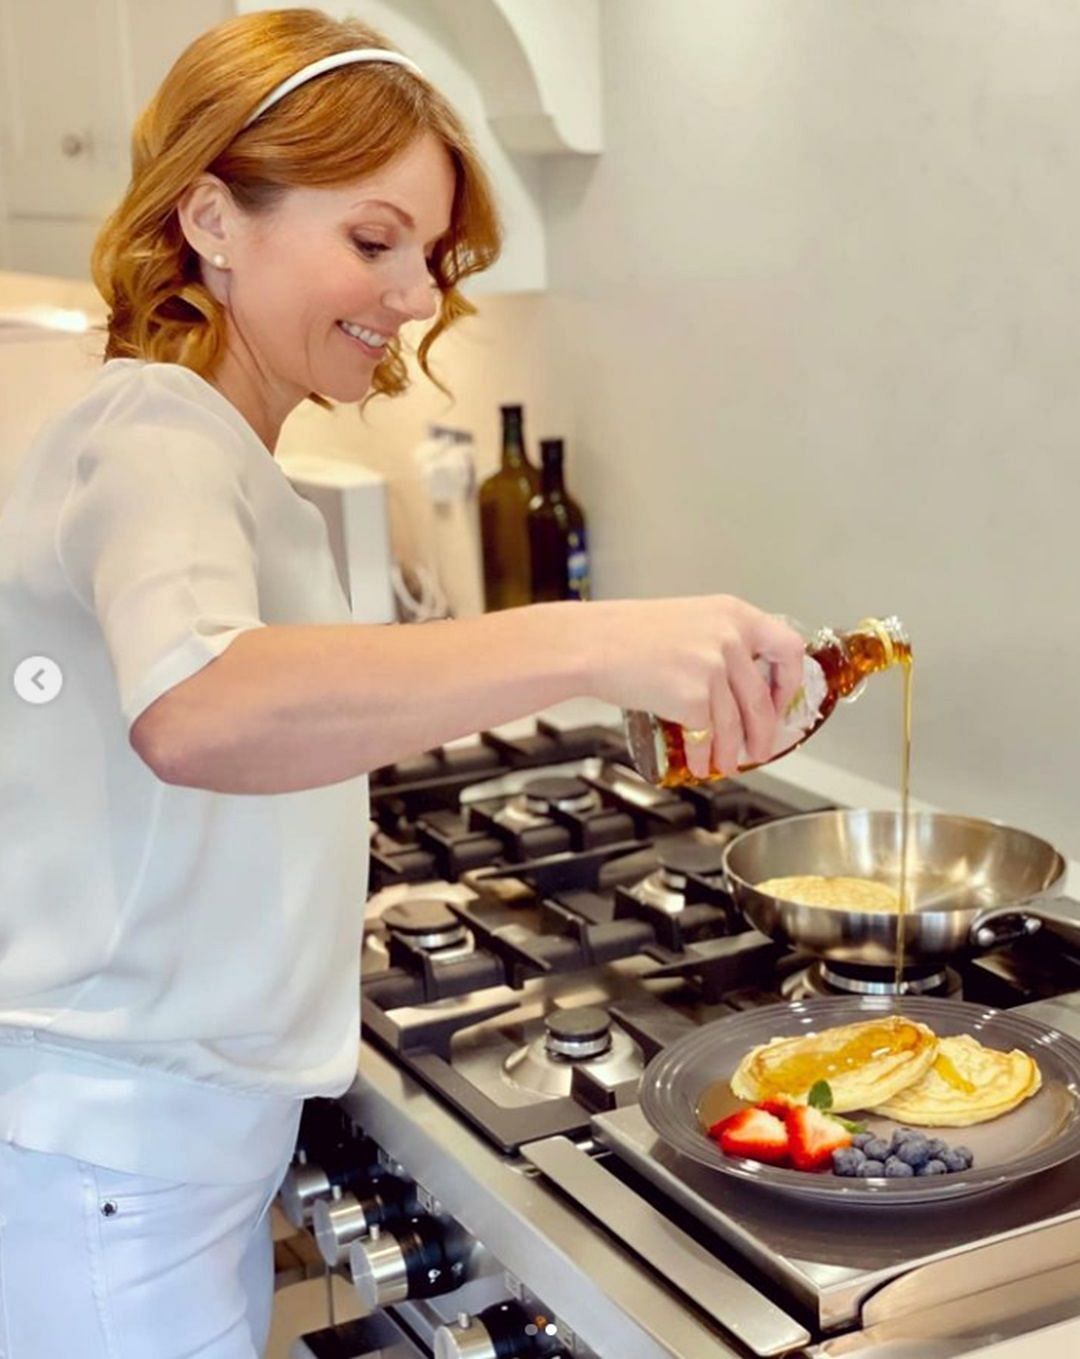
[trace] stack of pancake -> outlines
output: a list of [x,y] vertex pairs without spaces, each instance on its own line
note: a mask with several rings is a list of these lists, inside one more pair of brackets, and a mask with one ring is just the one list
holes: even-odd
[[780,1098],[805,1103],[813,1086],[822,1080],[829,1084],[832,1112],[867,1110],[906,1124],[933,1127],[963,1127],[989,1121],[1017,1107],[1041,1088],[1041,1074],[1035,1060],[1019,1050],[1003,1052],[987,1048],[968,1035],[938,1038],[927,1025],[899,1016],[887,1016],[795,1037],[775,1039],[746,1053],[730,1081],[733,1094],[751,1102]]

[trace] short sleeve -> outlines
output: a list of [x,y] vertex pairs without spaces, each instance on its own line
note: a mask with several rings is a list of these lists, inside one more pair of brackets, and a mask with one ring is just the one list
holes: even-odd
[[60,563],[75,594],[97,618],[109,652],[128,726],[157,698],[219,656],[240,633],[263,625],[259,615],[255,517],[244,483],[242,463],[235,450],[202,432],[135,424],[99,430],[78,456],[72,482],[58,519],[57,546]]

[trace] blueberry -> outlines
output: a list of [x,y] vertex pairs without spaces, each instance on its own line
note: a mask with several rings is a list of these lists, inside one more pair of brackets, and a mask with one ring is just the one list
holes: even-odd
[[876,1178],[883,1177],[885,1172],[885,1167],[883,1161],[876,1159],[865,1159],[859,1166],[856,1173],[859,1178]]
[[855,1135],[852,1140],[852,1145],[857,1149],[864,1150],[867,1143],[875,1139],[876,1135],[868,1130]]
[[876,1136],[864,1145],[863,1150],[869,1159],[881,1161],[883,1163],[890,1153],[890,1145],[882,1139]]
[[890,1156],[884,1166],[884,1174],[886,1178],[902,1178],[911,1177],[916,1173],[911,1165],[896,1156]]
[[834,1173],[841,1176],[850,1177],[856,1176],[861,1165],[866,1160],[860,1148],[852,1146],[839,1148],[833,1152],[832,1159]]
[[902,1142],[896,1153],[898,1159],[913,1169],[918,1169],[931,1159],[928,1144],[926,1139],[909,1138]]
[[965,1145],[959,1145],[953,1149],[957,1155],[961,1155],[965,1158],[966,1164],[965,1168],[971,1168],[975,1159],[973,1151]]
[[953,1173],[967,1170],[972,1163],[971,1153],[966,1148],[957,1147],[955,1148],[947,1148],[941,1158],[948,1172]]
[[932,1158],[919,1167],[916,1173],[919,1177],[940,1175],[948,1173],[947,1168],[943,1161],[936,1158]]
[[947,1149],[947,1145],[941,1138],[934,1138],[929,1140],[929,1147],[931,1158],[935,1158],[940,1159],[943,1154]]

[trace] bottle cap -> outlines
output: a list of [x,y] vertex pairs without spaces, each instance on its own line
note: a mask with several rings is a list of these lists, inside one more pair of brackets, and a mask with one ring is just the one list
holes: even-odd
[[871,618],[863,619],[857,624],[856,631],[870,632],[879,639],[884,649],[886,666],[892,666],[896,661],[895,647],[897,643],[906,644],[907,640],[905,630],[897,617],[891,616],[884,619]]

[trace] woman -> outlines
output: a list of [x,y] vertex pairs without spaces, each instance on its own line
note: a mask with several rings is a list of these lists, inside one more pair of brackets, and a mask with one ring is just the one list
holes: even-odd
[[[787,627],[732,597],[540,605],[468,621],[395,628],[351,625],[319,513],[294,493],[272,456],[283,419],[304,398],[352,402],[405,388],[399,328],[434,317],[419,359],[440,331],[469,310],[456,284],[495,258],[499,239],[489,187],[457,117],[417,70],[368,28],[300,9],[241,16],[202,36],[181,56],[136,127],[131,187],[95,247],[95,278],[111,308],[106,362],[90,393],[44,432],[26,459],[0,525],[0,629],[10,670],[29,650],[53,657],[66,679],[55,703],[26,707],[5,693],[0,975],[0,1353],[26,1359],[79,1353],[82,1359],[252,1358],[266,1341],[271,1289],[267,1209],[289,1159],[302,1098],[343,1093],[356,1071],[359,938],[365,890],[368,770],[580,693],[661,713],[690,730],[692,767],[733,767],[740,744],[761,759],[800,674],[801,642]],[[754,662],[773,661],[771,689]]]

